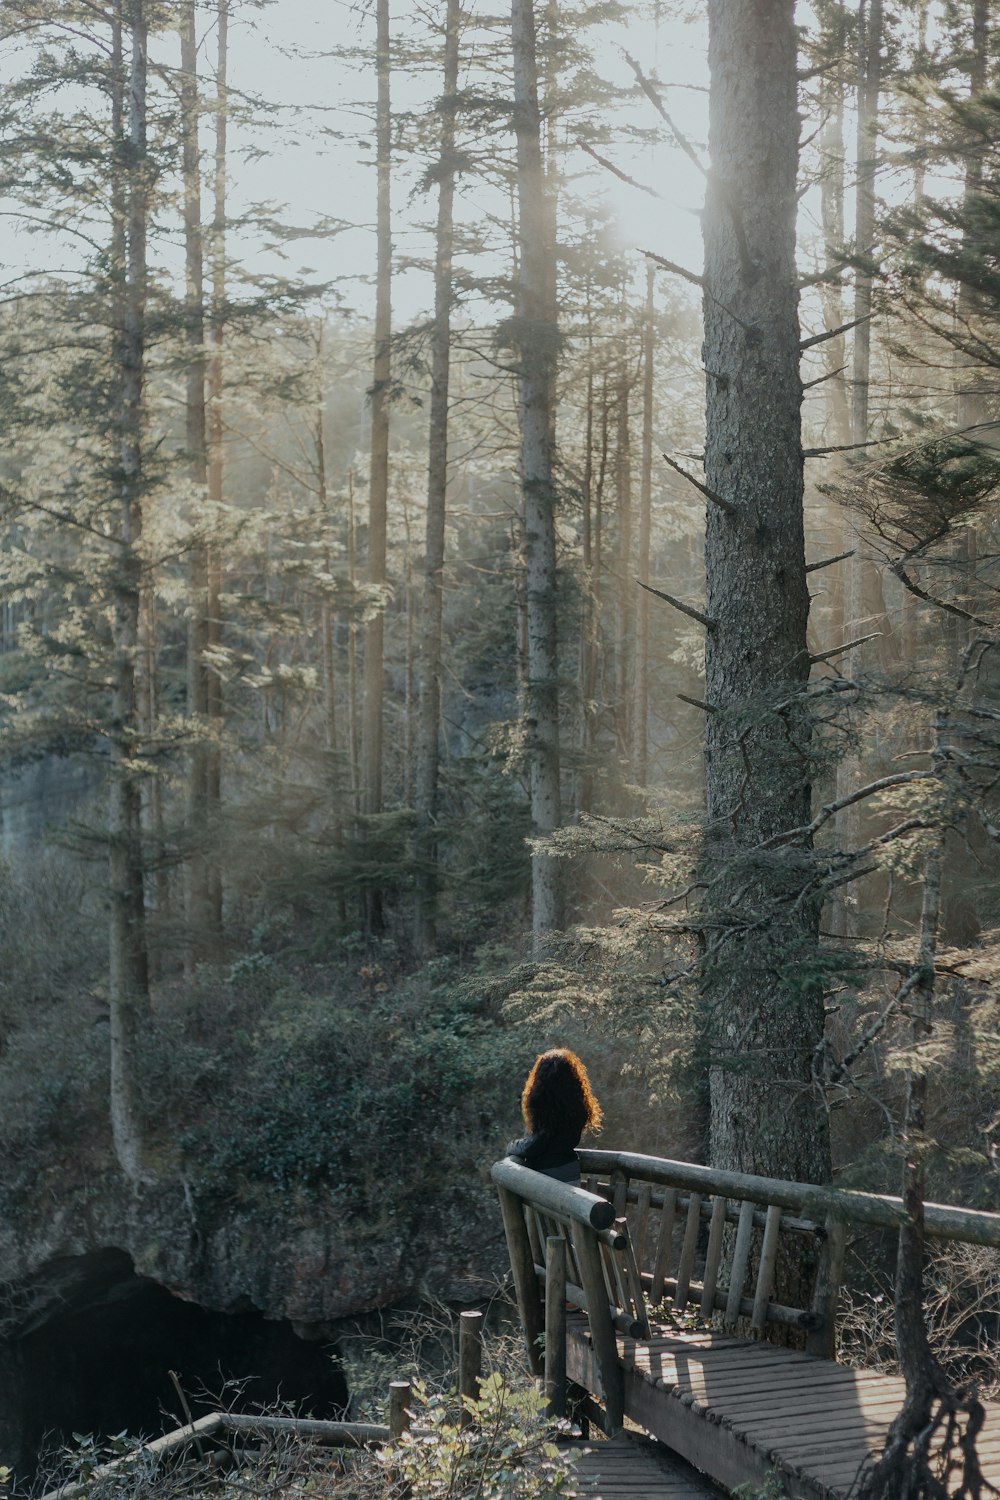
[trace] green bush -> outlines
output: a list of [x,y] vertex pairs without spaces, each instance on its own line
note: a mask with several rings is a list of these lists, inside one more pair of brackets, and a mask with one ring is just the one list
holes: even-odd
[[473,1422],[463,1428],[454,1420],[454,1399],[442,1393],[429,1393],[421,1383],[414,1387],[412,1409],[414,1431],[406,1435],[398,1447],[379,1450],[379,1459],[389,1473],[404,1480],[414,1500],[434,1500],[445,1495],[452,1500],[541,1500],[577,1493],[573,1480],[578,1450],[557,1447],[551,1425],[544,1415],[544,1400],[529,1382],[512,1383],[496,1372],[482,1382],[480,1399],[465,1402]]

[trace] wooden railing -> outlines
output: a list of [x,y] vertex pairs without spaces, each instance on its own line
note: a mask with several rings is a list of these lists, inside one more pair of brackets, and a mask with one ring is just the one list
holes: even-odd
[[[907,1217],[899,1198],[752,1176],[633,1153],[580,1150],[583,1187],[569,1187],[508,1159],[494,1165],[519,1310],[534,1370],[544,1377],[551,1411],[560,1412],[565,1381],[565,1301],[587,1312],[601,1385],[606,1429],[615,1432],[623,1420],[623,1377],[617,1357],[616,1332],[641,1337],[648,1331],[647,1306],[668,1302],[675,1313],[691,1309],[724,1329],[746,1328],[765,1339],[774,1326],[803,1330],[807,1352],[822,1358],[834,1358],[837,1314],[848,1234],[852,1226],[896,1230]],[[928,1238],[1000,1247],[1000,1215],[937,1204],[925,1205],[925,1228]],[[775,1273],[784,1240],[811,1242],[813,1273],[807,1305],[791,1306],[774,1299]]]

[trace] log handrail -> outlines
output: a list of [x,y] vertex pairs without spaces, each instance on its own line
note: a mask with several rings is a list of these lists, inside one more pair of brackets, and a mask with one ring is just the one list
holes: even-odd
[[[607,1175],[615,1171],[661,1185],[795,1210],[821,1222],[830,1218],[844,1222],[896,1230],[908,1220],[901,1198],[827,1186],[818,1186],[756,1176],[635,1153],[581,1149],[577,1152],[584,1174]],[[1000,1247],[1000,1214],[927,1202],[924,1209],[926,1234],[935,1238]]]
[[492,1179],[497,1186],[505,1188],[526,1200],[569,1221],[578,1222],[591,1229],[602,1230],[610,1228],[615,1218],[614,1208],[606,1199],[583,1189],[557,1180],[522,1165],[510,1158],[506,1158],[492,1166],[491,1173]]

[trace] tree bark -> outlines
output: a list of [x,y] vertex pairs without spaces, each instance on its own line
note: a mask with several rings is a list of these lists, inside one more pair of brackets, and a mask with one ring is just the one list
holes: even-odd
[[[865,19],[865,0],[861,0],[857,124],[857,170],[855,251],[860,261],[870,261],[873,251],[875,224],[875,187],[882,58],[883,0],[869,0]],[[866,441],[868,431],[873,277],[870,267],[861,265],[855,272],[854,320],[861,319],[853,333],[852,386],[852,439],[855,443]]]
[[618,510],[617,607],[616,691],[615,695],[616,723],[619,751],[624,763],[631,765],[633,754],[632,714],[634,683],[634,603],[632,471],[630,413],[631,375],[627,353],[622,356],[617,376],[616,425],[616,471]]
[[[201,171],[196,13],[194,0],[186,0],[180,16],[181,58],[180,100],[185,258],[186,387],[185,436],[190,478],[200,496],[208,496],[204,282],[204,240],[201,203]],[[208,702],[207,648],[209,639],[208,548],[203,539],[195,539],[190,564],[191,603],[187,647],[187,714],[194,724],[187,811],[192,849],[186,872],[186,912],[185,971],[190,980],[196,963],[204,954],[198,935],[203,931],[209,906],[209,891],[204,843],[208,815],[207,746],[204,739]],[[195,529],[204,521],[197,513],[192,519]]]
[[460,0],[447,0],[440,118],[439,187],[435,257],[435,299],[431,351],[431,385],[426,526],[418,673],[419,683],[419,714],[415,779],[415,808],[417,819],[417,885],[414,918],[414,939],[417,952],[429,956],[435,949],[439,878],[436,830],[438,791],[443,591],[448,450],[449,392],[454,221],[456,113],[459,56]]
[[114,191],[112,270],[119,313],[115,341],[119,483],[117,542],[119,551],[114,590],[112,726],[109,736],[111,767],[109,818],[109,902],[110,1115],[114,1148],[121,1169],[133,1183],[146,1177],[137,1050],[139,1033],[149,1006],[149,972],[146,939],[140,781],[135,763],[140,712],[137,690],[137,667],[142,581],[143,397],[145,369],[146,233],[149,164],[146,151],[147,26],[142,0],[128,0],[126,13],[131,41],[127,110],[121,94],[123,63],[120,21],[115,22],[113,107],[115,139],[123,146],[115,174],[121,185]]
[[714,883],[705,913],[704,994],[708,1017],[711,1158],[732,1169],[814,1182],[829,1179],[830,1163],[826,1115],[812,1082],[812,1061],[824,1030],[822,987],[805,977],[818,939],[818,905],[803,892],[811,868],[809,843],[799,840],[770,857],[751,854],[761,842],[810,821],[809,719],[800,699],[811,670],[806,640],[809,600],[805,573],[798,304],[795,239],[798,132],[794,0],[709,0],[710,138],[711,169],[705,215],[705,355],[707,371],[706,485],[738,507],[736,515],[709,505],[706,534],[706,698],[716,711],[707,716],[705,876]]
[[[640,478],[640,505],[638,539],[638,579],[648,585],[649,579],[652,524],[652,461],[654,398],[654,267],[648,262],[643,333],[643,403]],[[644,589],[639,589],[637,604],[634,721],[634,773],[637,784],[643,787],[647,785],[649,755],[648,732],[650,594]]]
[[[518,240],[520,249],[516,324],[519,366],[518,397],[525,537],[527,642],[526,720],[533,837],[541,840],[561,826],[556,564],[555,491],[553,480],[552,421],[558,333],[547,293],[551,275],[545,229],[548,213],[541,148],[541,121],[538,98],[533,0],[511,0],[514,74],[514,117],[517,145]],[[532,925],[536,948],[544,946],[545,936],[562,925],[562,885],[558,859],[535,848],[532,854]]]
[[[389,415],[391,372],[391,293],[392,259],[390,182],[391,166],[390,56],[390,21],[388,0],[376,0],[376,71],[377,75],[376,142],[377,197],[376,216],[376,300],[373,367],[366,582],[382,593],[386,586],[388,493],[389,479]],[[373,612],[365,633],[362,719],[363,811],[368,817],[381,813],[383,805],[384,601]],[[384,921],[381,891],[370,890],[366,899],[366,927],[370,932],[381,930]]]
[[[213,526],[217,526],[224,497],[224,349],[226,322],[227,135],[228,131],[228,42],[229,0],[218,0],[214,183],[214,204],[211,243],[212,276],[207,415],[208,491]],[[203,916],[206,948],[210,956],[218,957],[222,939],[223,915],[223,886],[218,841],[221,825],[222,785],[222,761],[219,741],[223,717],[222,684],[218,666],[208,661],[205,682],[205,708],[209,730],[205,759],[206,825],[209,841],[206,869],[206,905]],[[209,657],[222,646],[221,596],[222,566],[220,547],[216,541],[206,548],[206,651]]]

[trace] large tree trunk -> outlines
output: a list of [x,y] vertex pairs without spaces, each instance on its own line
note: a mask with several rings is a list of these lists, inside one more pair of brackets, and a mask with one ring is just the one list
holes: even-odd
[[[851,441],[857,445],[868,441],[870,424],[871,347],[874,279],[873,270],[876,211],[875,191],[878,162],[879,108],[882,79],[884,28],[883,0],[861,0],[859,15],[855,221],[855,253],[859,260],[855,272],[853,319],[858,322],[853,332],[851,380]],[[878,631],[884,636],[876,649],[883,660],[888,659],[891,625],[885,606],[880,569],[859,539],[848,562],[847,628],[852,639]],[[848,675],[856,679],[862,672],[862,647],[848,653],[844,662]],[[853,843],[860,841],[860,804],[848,813],[848,838]]]
[[[138,1036],[149,1005],[149,975],[146,939],[139,772],[135,764],[140,711],[137,695],[137,666],[142,580],[141,565],[143,402],[145,364],[146,230],[149,162],[146,153],[146,104],[147,30],[142,0],[128,0],[127,14],[131,43],[127,112],[117,82],[122,73],[116,65],[113,92],[115,138],[124,144],[114,195],[112,268],[116,281],[115,377],[118,383],[119,496],[113,626],[113,720],[109,737],[111,761],[109,820],[109,903],[110,1113],[114,1150],[123,1172],[134,1182],[146,1176],[137,1055]],[[115,52],[121,57],[121,26],[115,22]]]
[[620,754],[624,763],[631,764],[633,749],[632,721],[635,647],[633,624],[635,591],[633,557],[632,467],[630,415],[631,373],[626,352],[620,362],[617,378],[616,425],[616,483],[618,507],[617,610],[616,689],[615,696],[616,730]]
[[[640,504],[638,538],[638,578],[641,583],[649,585],[652,520],[652,467],[654,372],[654,266],[651,262],[647,264],[646,297],[643,330],[643,402],[640,480]],[[633,724],[634,746],[634,772],[637,785],[647,785],[649,753],[648,730],[649,635],[650,595],[644,588],[638,591],[637,610]]]
[[[555,509],[552,440],[552,411],[558,335],[547,291],[550,281],[547,204],[541,149],[541,125],[538,99],[533,0],[512,0],[512,23],[519,235],[517,338],[519,365],[519,415],[525,535],[527,642],[526,720],[533,836],[542,840],[561,823]],[[532,923],[536,946],[562,924],[562,895],[559,860],[535,848],[532,854]]]
[[413,938],[418,952],[429,956],[436,945],[437,898],[439,881],[436,829],[438,790],[442,631],[448,443],[454,198],[455,174],[456,99],[458,83],[460,0],[447,0],[440,121],[439,189],[435,263],[435,304],[432,337],[427,507],[419,663],[419,715],[415,780],[415,809],[417,817],[417,883]]
[[705,214],[705,353],[707,372],[706,484],[737,511],[710,504],[706,532],[706,699],[714,711],[707,715],[705,875],[714,884],[707,897],[704,994],[709,1016],[711,1156],[714,1164],[809,1182],[829,1178],[830,1164],[826,1116],[812,1081],[812,1062],[824,1028],[822,987],[804,978],[818,939],[818,903],[799,897],[810,868],[809,840],[801,837],[764,856],[749,854],[765,841],[810,822],[809,717],[801,701],[811,667],[805,638],[809,605],[804,554],[798,303],[795,251],[797,142],[796,41],[792,0],[709,0],[711,174]]
[[[832,67],[833,56],[843,57],[846,27],[843,0],[839,2],[823,32],[823,59],[827,69],[820,83],[820,106],[823,118],[820,146],[822,158],[821,195],[821,214],[826,265],[833,266],[843,257],[845,246],[845,197],[844,76],[840,63]],[[846,446],[851,442],[851,420],[845,371],[847,363],[845,333],[825,341],[824,350],[828,377],[824,386],[827,408],[827,439],[831,445]],[[828,330],[840,328],[845,323],[843,294],[839,276],[820,284],[825,324]]]
[[[228,89],[228,40],[229,0],[218,0],[214,184],[214,203],[211,252],[212,274],[210,331],[211,353],[208,366],[207,438],[208,460],[208,497],[211,505],[213,526],[217,526],[224,497],[224,347],[226,327],[226,269]],[[222,777],[221,736],[223,712],[222,683],[217,664],[208,663],[205,686],[209,735],[205,757],[206,824],[209,841],[206,875],[205,942],[209,954],[218,956],[222,938],[223,900],[222,875],[218,844],[221,827]],[[222,644],[221,594],[222,566],[220,547],[216,541],[206,549],[206,650],[210,657]]]
[[[391,370],[391,289],[392,261],[390,183],[391,132],[390,91],[390,41],[388,0],[376,0],[376,61],[377,83],[376,132],[377,207],[376,212],[376,300],[373,366],[367,555],[367,583],[382,593],[386,586],[387,530],[389,474],[389,417]],[[383,802],[384,603],[374,610],[365,633],[362,727],[363,811],[368,817],[381,813]],[[379,931],[384,923],[381,891],[370,890],[366,902],[366,925],[369,931]]]
[[[982,368],[976,373],[978,362],[973,356],[960,354],[958,358],[957,425],[962,429],[974,427],[990,417],[990,391],[994,382]],[[969,75],[969,96],[973,101],[986,90],[988,79],[990,20],[990,0],[973,0],[971,45]],[[975,253],[977,236],[970,219],[975,220],[977,198],[983,186],[983,143],[971,141],[965,155],[965,176],[963,196],[963,245]],[[977,298],[970,284],[962,280],[958,289],[956,316],[959,338],[966,338],[974,322]]]
[[[207,496],[208,484],[204,291],[204,242],[201,203],[201,173],[196,12],[194,0],[186,0],[180,17],[181,53],[180,89],[185,260],[186,394],[186,446],[191,480],[199,496]],[[186,917],[185,968],[189,978],[205,951],[198,937],[205,929],[209,907],[209,886],[204,842],[208,813],[208,749],[204,736],[208,705],[206,653],[208,646],[208,547],[197,537],[192,550],[190,566],[191,603],[187,647],[188,656],[187,711],[194,728],[187,807],[192,850],[186,873]],[[197,513],[192,520],[196,530],[203,520]]]

